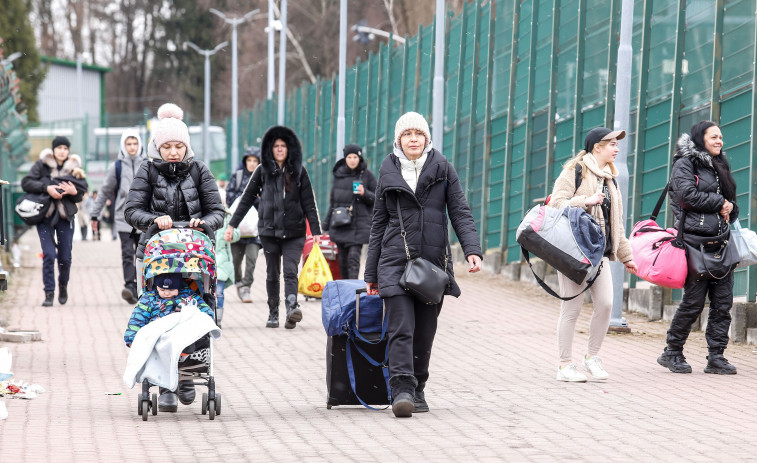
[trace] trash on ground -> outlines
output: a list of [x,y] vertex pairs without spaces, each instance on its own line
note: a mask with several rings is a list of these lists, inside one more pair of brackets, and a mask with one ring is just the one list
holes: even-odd
[[10,380],[0,381],[0,396],[4,396],[8,398],[33,399],[46,391],[42,385],[26,383],[21,380]]

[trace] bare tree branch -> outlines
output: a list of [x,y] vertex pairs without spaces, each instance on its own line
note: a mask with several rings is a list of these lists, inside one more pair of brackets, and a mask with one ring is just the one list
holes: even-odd
[[397,22],[394,13],[394,0],[383,0],[386,9],[388,14],[391,26],[393,35],[399,36],[398,28],[397,27]]

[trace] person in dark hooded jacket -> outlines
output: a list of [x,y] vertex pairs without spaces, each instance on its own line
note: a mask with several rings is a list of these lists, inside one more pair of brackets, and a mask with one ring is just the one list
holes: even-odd
[[[321,227],[323,231],[329,231],[331,241],[337,244],[339,269],[342,279],[357,279],[359,275],[362,246],[369,242],[371,223],[377,182],[375,176],[367,167],[360,146],[353,144],[348,144],[343,148],[344,157],[337,162],[333,169],[334,178],[330,198],[330,208]],[[341,226],[330,227],[333,212],[335,207],[346,207],[350,209],[351,219],[349,224]]]
[[314,235],[320,235],[320,223],[314,195],[308,173],[302,163],[302,146],[294,131],[284,126],[273,126],[267,130],[261,141],[262,164],[255,171],[243,193],[240,202],[225,232],[225,239],[230,240],[233,233],[259,196],[258,220],[258,231],[266,258],[267,274],[266,283],[269,311],[269,316],[266,326],[272,328],[279,327],[280,280],[282,259],[287,313],[285,327],[292,330],[303,317],[297,301],[298,281],[298,267],[306,236],[306,218]]
[[[250,289],[254,281],[254,275],[257,259],[262,245],[258,236],[245,236],[231,244],[234,272],[234,281],[237,288],[237,293],[241,301],[247,303],[252,303]],[[254,171],[260,164],[260,149],[256,147],[250,147],[245,150],[240,167],[233,175],[227,187],[227,204],[231,207],[236,200],[240,198]],[[241,266],[245,260],[244,272]],[[257,203],[254,207],[259,207]]]
[[[168,103],[160,107],[157,114],[159,119],[153,131],[153,138],[148,147],[148,160],[142,163],[133,181],[125,203],[124,217],[126,222],[133,227],[144,232],[155,222],[161,231],[171,228],[174,222],[188,221],[191,228],[205,223],[213,232],[223,226],[225,212],[215,180],[205,164],[195,161],[191,147],[188,129],[183,120],[183,111],[176,105]],[[175,412],[177,407],[177,392],[161,388],[158,403],[159,411]],[[181,380],[178,389],[178,400],[185,405],[192,404],[196,394],[193,380]],[[141,262],[146,241],[151,237],[142,232],[137,252],[137,272],[141,272]]]
[[[684,235],[717,236],[727,231],[730,224],[738,219],[739,209],[735,202],[736,184],[724,151],[722,134],[719,127],[712,121],[701,121],[692,127],[690,134],[683,134],[678,140],[671,173],[670,190],[671,207],[676,218],[676,228],[684,231]],[[722,356],[729,340],[730,312],[733,302],[733,271],[724,278],[696,281],[696,277],[690,274],[685,283],[683,297],[667,332],[667,345],[663,353],[658,359],[658,363],[675,373],[691,373],[692,369],[685,359],[682,352],[693,323],[702,313],[707,296],[711,300],[705,337],[708,345],[707,365],[703,372],[717,374],[737,374],[737,369]],[[685,210],[684,224],[680,221]]]
[[31,168],[28,174],[22,179],[21,186],[26,193],[45,193],[52,197],[52,201],[43,221],[36,226],[43,253],[43,278],[45,297],[42,306],[53,306],[55,287],[55,261],[57,257],[59,273],[58,280],[60,304],[66,304],[68,297],[67,288],[72,260],[72,245],[74,230],[73,223],[78,209],[76,204],[81,201],[88,188],[80,157],[69,153],[70,142],[66,137],[58,136],[52,141],[52,150],[46,149],[40,153],[40,158]]
[[[385,158],[380,169],[364,280],[369,294],[379,294],[384,300],[388,322],[388,360],[393,413],[398,417],[411,417],[412,413],[428,411],[424,389],[429,376],[430,354],[437,326],[437,319],[443,303],[429,305],[405,292],[399,282],[409,259],[422,257],[447,272],[450,279],[444,294],[458,297],[462,292],[455,281],[448,237],[448,217],[451,222],[469,265],[469,272],[477,272],[481,269],[482,253],[474,220],[454,167],[441,153],[432,147],[428,125],[424,117],[417,113],[409,112],[400,117],[395,126],[394,151]],[[399,222],[399,213],[402,217],[406,233],[402,235]]]

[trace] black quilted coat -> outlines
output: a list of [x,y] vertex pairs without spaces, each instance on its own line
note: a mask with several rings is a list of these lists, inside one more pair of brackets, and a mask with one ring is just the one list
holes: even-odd
[[[361,156],[358,166],[353,170],[348,167],[344,158],[337,161],[333,169],[334,178],[330,198],[330,207],[322,225],[322,229],[329,232],[330,237],[333,242],[346,245],[367,244],[369,241],[377,181],[374,175],[367,167]],[[352,206],[352,222],[348,225],[340,227],[329,228],[333,207],[349,207]],[[354,181],[361,181],[365,191],[363,195],[353,194],[353,185]]]
[[[306,217],[310,225],[312,234],[321,235],[319,216],[311,183],[307,171],[302,164],[302,147],[294,131],[284,126],[273,126],[265,133],[261,142],[261,163],[252,176],[243,193],[239,204],[229,224],[236,228],[259,195],[258,214],[258,230],[259,236],[287,239],[306,236]],[[281,169],[275,161],[273,155],[273,144],[278,139],[282,139],[287,145],[288,158]]]
[[[684,232],[703,236],[715,236],[724,232],[729,227],[725,220],[719,213],[724,203],[725,199],[722,194],[715,170],[712,166],[712,157],[708,152],[698,149],[688,134],[684,134],[678,139],[671,175],[671,186],[670,191],[671,207],[676,218],[676,228],[679,228],[682,211],[686,210],[685,226]],[[734,201],[730,219],[731,224],[737,219],[739,210],[737,205]],[[719,156],[725,156],[724,152]]]
[[[132,183],[126,202],[124,214],[127,223],[138,230],[146,231],[156,218],[165,215],[170,216],[173,221],[188,221],[192,218],[201,218],[211,229],[216,230],[222,227],[225,211],[213,176],[204,163],[194,161],[194,155],[189,147],[184,161],[172,163],[162,160],[154,143],[150,143],[148,150],[148,162],[142,163]],[[144,233],[140,242],[140,250],[148,238]]]
[[445,265],[451,281],[444,294],[457,297],[462,293],[455,281],[448,240],[448,215],[466,257],[472,255],[483,257],[473,217],[467,202],[455,169],[439,151],[432,149],[422,168],[415,193],[411,190],[401,173],[399,160],[395,154],[388,154],[380,169],[368,254],[364,278],[365,282],[378,283],[380,297],[389,297],[406,294],[398,283],[405,268],[407,259],[399,225],[397,206],[398,197],[407,235],[407,242],[411,258],[421,256],[443,269]]

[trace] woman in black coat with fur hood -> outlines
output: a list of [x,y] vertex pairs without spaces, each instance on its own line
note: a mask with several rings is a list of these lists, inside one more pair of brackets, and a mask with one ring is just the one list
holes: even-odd
[[[676,218],[676,227],[688,234],[703,236],[717,236],[727,231],[730,224],[738,219],[739,209],[735,202],[736,184],[724,152],[722,134],[719,127],[712,121],[701,121],[693,126],[690,134],[683,134],[677,142],[670,182],[671,207]],[[682,352],[693,323],[703,310],[706,299],[709,295],[710,305],[706,333],[709,354],[704,372],[716,374],[736,374],[736,368],[724,358],[723,353],[729,341],[728,335],[731,319],[730,310],[733,303],[733,271],[724,278],[698,281],[691,275],[686,279],[683,297],[667,332],[667,345],[664,352],[658,359],[658,363],[675,373],[691,373],[692,369],[685,359]],[[681,220],[683,211],[687,212],[683,224]]]
[[[482,253],[473,217],[454,168],[440,152],[432,148],[428,123],[419,113],[409,112],[400,117],[395,126],[394,151],[386,157],[380,169],[364,280],[369,294],[379,294],[384,300],[388,322],[388,360],[393,414],[398,417],[411,417],[412,413],[429,411],[424,390],[429,374],[430,355],[442,303],[429,305],[404,291],[399,282],[409,259],[422,257],[448,273],[449,283],[444,294],[457,297],[462,293],[455,282],[448,238],[448,220],[451,222],[469,265],[469,272],[477,272],[481,269]],[[400,232],[400,213],[406,233]]]
[[[359,278],[361,252],[363,244],[367,244],[369,240],[377,182],[373,173],[368,169],[360,146],[353,144],[348,144],[343,149],[344,157],[337,162],[333,169],[334,178],[330,198],[330,208],[321,228],[325,231],[329,231],[331,240],[337,244],[339,269],[342,279],[355,279]],[[337,207],[348,208],[351,218],[350,222],[344,225],[331,227],[331,221]]]
[[226,239],[230,241],[234,228],[238,227],[259,194],[258,217],[258,232],[266,259],[267,272],[266,285],[268,299],[269,315],[266,327],[275,328],[279,326],[280,280],[282,259],[287,313],[285,327],[292,330],[303,317],[297,301],[298,281],[298,267],[306,236],[306,218],[310,225],[313,235],[321,235],[320,222],[310,179],[306,169],[302,164],[302,146],[294,131],[285,126],[275,126],[268,129],[261,141],[261,164],[254,172],[242,195],[240,202],[225,232]]

